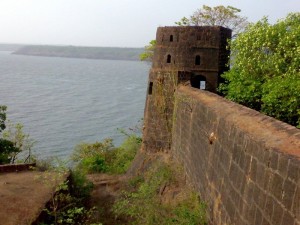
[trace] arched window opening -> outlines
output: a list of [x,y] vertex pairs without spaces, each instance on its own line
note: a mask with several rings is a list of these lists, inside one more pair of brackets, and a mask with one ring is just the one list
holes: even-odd
[[200,65],[201,61],[200,55],[196,55],[195,60],[195,65]]
[[173,42],[173,35],[170,35],[170,42]]
[[191,81],[191,86],[195,88],[201,89],[202,90],[206,90],[207,86],[206,88],[207,84],[206,86],[206,77],[205,77],[201,75],[193,75],[191,78],[190,83]]
[[171,63],[171,55],[168,55],[167,58],[167,63]]

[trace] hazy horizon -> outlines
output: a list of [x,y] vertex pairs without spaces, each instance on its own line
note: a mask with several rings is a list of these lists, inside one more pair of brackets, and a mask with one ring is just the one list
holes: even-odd
[[247,17],[250,22],[255,22],[261,19],[265,16],[268,16],[270,22],[273,23],[282,18],[286,17],[289,12],[300,12],[300,5],[297,1],[291,0],[286,1],[276,0],[245,0],[241,2],[236,0],[212,0],[208,2],[203,0],[166,0],[162,1],[156,0],[149,1],[145,0],[136,1],[132,0],[125,0],[121,1],[113,0],[90,0],[86,1],[80,0],[43,0],[45,1],[35,0],[20,1],[18,0],[0,0],[0,14],[1,18],[0,23],[1,30],[0,43],[7,44],[36,45],[76,46],[89,47],[115,47],[140,48],[148,44],[150,40],[155,39],[156,29],[160,26],[172,26],[184,16],[188,17],[205,4],[209,6],[228,5],[241,9],[240,15]]
[[93,47],[98,48],[96,47],[107,48],[135,48],[133,49],[140,48],[144,48],[144,46],[136,47],[132,47],[122,46],[124,47],[116,46],[94,46],[82,45],[78,45],[62,44],[42,44],[26,43],[6,43],[0,42],[0,45],[16,45],[27,46],[31,45],[36,46],[53,46],[70,47],[68,46],[77,47]]

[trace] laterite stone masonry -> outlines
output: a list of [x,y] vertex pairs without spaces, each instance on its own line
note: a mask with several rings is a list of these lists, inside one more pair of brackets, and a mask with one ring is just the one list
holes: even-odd
[[289,125],[227,100],[213,93],[221,80],[220,75],[228,69],[226,66],[230,52],[226,49],[227,41],[231,36],[231,30],[221,27],[193,27],[158,27],[156,39],[157,44],[152,67],[149,74],[148,90],[145,109],[142,151],[152,152],[167,151],[183,164],[188,178],[208,205],[211,224],[224,225],[300,225],[300,130]]
[[174,113],[175,117],[173,125],[172,152],[175,158],[184,164],[187,175],[208,205],[210,210],[210,217],[213,224],[250,225],[300,225],[300,130],[296,128],[255,111],[224,99],[212,93],[189,87],[182,86],[177,89]]

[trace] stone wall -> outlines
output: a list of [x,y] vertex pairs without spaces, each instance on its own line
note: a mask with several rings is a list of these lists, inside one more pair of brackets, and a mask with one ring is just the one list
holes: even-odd
[[172,149],[173,156],[184,164],[187,176],[199,192],[203,200],[207,202],[212,224],[245,225],[300,225],[300,130],[250,109],[226,100],[212,93],[185,86],[181,86],[176,90],[175,97],[173,124]]
[[187,83],[193,86],[200,86],[200,79],[205,82],[205,89],[215,93],[220,79],[219,75],[228,69],[227,64],[229,55],[229,51],[226,49],[227,41],[231,36],[231,30],[220,26],[201,26],[181,27],[177,26],[175,27],[160,27],[157,29],[156,40],[157,42],[153,60],[153,64],[149,74],[148,90],[144,116],[144,122],[143,141],[142,148],[147,151],[151,152],[162,151],[168,151],[171,146],[171,136],[173,115],[174,97],[174,93],[179,83]]
[[23,164],[10,164],[0,165],[0,173],[17,172],[23,171],[30,170],[36,166],[36,163],[25,163]]

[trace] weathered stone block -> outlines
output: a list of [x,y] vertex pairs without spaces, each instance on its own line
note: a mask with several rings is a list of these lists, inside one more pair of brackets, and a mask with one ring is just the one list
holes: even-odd
[[273,178],[272,183],[270,187],[270,193],[277,198],[278,201],[280,201],[282,196],[283,179],[280,175],[276,173]]
[[253,157],[251,162],[250,169],[251,167],[250,172],[250,179],[254,182],[256,182],[257,166],[257,160],[254,158]]
[[281,174],[282,177],[285,178],[286,178],[288,169],[288,164],[289,160],[287,155],[283,153],[282,152],[279,156],[278,165],[278,173]]
[[287,211],[285,211],[283,217],[281,224],[282,225],[290,225],[294,224],[295,220],[294,222],[294,217]]
[[271,221],[272,221],[272,224],[281,224],[282,219],[284,211],[284,210],[280,204],[279,205],[277,201],[275,201],[274,204],[274,209]]
[[294,197],[296,192],[296,184],[291,181],[287,179],[284,182],[283,186],[282,195],[282,202],[285,207],[290,211],[292,206]]
[[258,225],[262,225],[263,216],[260,210],[257,208],[256,210],[254,222],[253,224]]
[[300,176],[299,178],[300,167],[299,160],[293,159],[294,158],[290,159],[288,167],[288,175],[287,173],[288,178],[296,183],[297,182],[299,182]]

